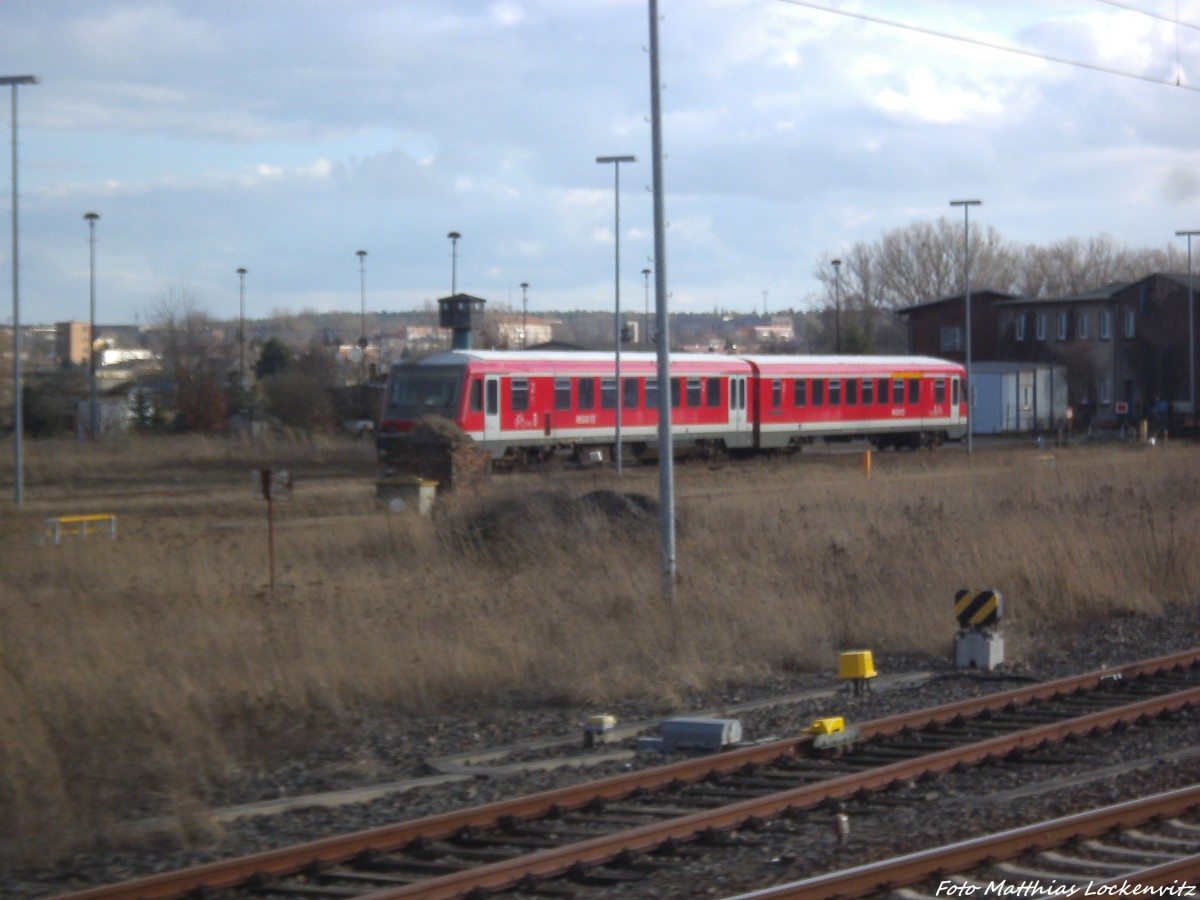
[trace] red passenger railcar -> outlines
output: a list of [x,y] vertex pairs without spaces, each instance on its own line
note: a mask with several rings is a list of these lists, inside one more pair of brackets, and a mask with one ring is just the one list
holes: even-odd
[[[815,439],[840,440],[866,436],[880,446],[929,446],[965,435],[965,409],[962,403],[963,369],[955,364],[924,357],[739,357],[711,354],[676,354],[671,357],[669,382],[673,447],[676,453],[794,449]],[[379,451],[383,458],[421,416],[436,415],[451,419],[494,457],[544,458],[563,448],[577,455],[597,450],[607,455],[616,443],[618,402],[622,445],[634,456],[652,456],[656,452],[659,384],[654,353],[622,353],[619,388],[613,353],[551,353],[460,350],[434,354],[414,363],[395,365],[390,372],[379,429]]]

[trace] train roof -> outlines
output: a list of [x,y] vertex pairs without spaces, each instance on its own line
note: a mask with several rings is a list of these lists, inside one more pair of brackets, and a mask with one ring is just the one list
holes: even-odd
[[[678,365],[697,364],[708,367],[741,369],[749,365],[761,370],[800,369],[845,370],[849,372],[918,369],[962,369],[961,364],[936,357],[909,355],[869,356],[835,355],[731,355],[725,354],[676,352],[671,354],[672,362]],[[598,351],[505,351],[472,349],[436,352],[415,361],[418,366],[461,366],[471,362],[487,363],[524,364],[534,367],[541,365],[586,365],[612,363],[614,353]],[[656,363],[657,354],[645,351],[623,351],[620,358],[631,365]]]

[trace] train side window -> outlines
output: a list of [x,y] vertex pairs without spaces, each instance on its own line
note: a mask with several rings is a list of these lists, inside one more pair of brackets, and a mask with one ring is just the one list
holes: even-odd
[[517,412],[529,410],[529,386],[528,379],[522,378],[513,378],[510,383],[511,387],[511,406],[512,410]]
[[738,406],[739,410],[746,410],[746,383],[745,379],[738,379]]
[[571,380],[568,378],[556,378],[554,383],[555,389],[555,410],[570,410],[571,406]]
[[847,379],[845,385],[845,402],[847,406],[853,406],[858,404],[858,379]]
[[824,391],[825,383],[823,379],[811,379],[811,405],[815,407],[819,407],[824,405]]
[[841,379],[830,379],[828,385],[828,398],[830,406],[840,406],[842,401],[842,383]]
[[481,379],[476,378],[471,381],[469,392],[469,411],[477,413],[483,411],[483,383]]
[[615,378],[602,378],[600,384],[600,395],[601,409],[608,410],[616,409],[616,383]]
[[904,379],[895,379],[893,382],[893,400],[895,404],[903,404],[904,400]]
[[783,388],[781,379],[772,379],[772,409],[780,409],[782,405]]
[[674,377],[670,379],[671,403],[672,408],[679,408],[681,401],[681,387],[680,378]]
[[687,390],[686,397],[687,408],[699,408],[702,404],[702,382],[700,378],[696,377],[688,377],[686,385]]
[[875,380],[870,378],[862,380],[862,404],[865,406],[874,404],[874,388]]
[[658,409],[658,384],[657,379],[646,378],[645,387],[645,403],[647,409]]
[[639,379],[635,378],[622,378],[623,406],[626,409],[634,409],[638,408],[639,393]]
[[890,381],[885,378],[879,380],[878,384],[879,388],[877,402],[881,405],[885,405],[889,404],[889,389]]
[[920,387],[921,380],[917,378],[909,379],[908,394],[908,404],[915,404],[919,403]]
[[956,378],[952,380],[952,404],[956,407],[960,404],[960,384],[959,380]]
[[794,406],[799,408],[807,405],[807,384],[805,379],[795,379],[793,383],[794,393]]
[[936,404],[944,404],[946,401],[946,384],[945,379],[938,378],[934,384],[934,400]]
[[721,404],[721,380],[717,377],[711,377],[706,380],[706,403],[709,408],[718,408]]
[[578,382],[578,408],[581,410],[589,410],[594,409],[595,403],[595,380],[592,378],[580,378]]

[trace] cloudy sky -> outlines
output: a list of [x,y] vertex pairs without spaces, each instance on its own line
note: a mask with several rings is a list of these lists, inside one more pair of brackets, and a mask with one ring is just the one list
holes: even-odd
[[[457,288],[497,304],[521,305],[521,282],[529,282],[529,310],[613,308],[613,166],[596,164],[597,155],[633,154],[639,161],[621,167],[622,304],[640,311],[653,245],[647,0],[5,0],[0,6],[0,75],[36,74],[42,82],[18,92],[21,320],[37,324],[88,317],[89,251],[85,212],[96,211],[97,319],[102,323],[145,321],[164,293],[186,291],[217,319],[238,315],[238,267],[246,267],[247,317],[307,310],[360,310],[359,249],[365,249],[367,310],[412,310],[451,291],[451,230],[458,231]],[[802,309],[823,296],[814,274],[821,261],[897,226],[952,215],[950,199],[980,198],[971,221],[1024,244],[1105,234],[1130,247],[1166,247],[1179,229],[1200,227],[1200,0],[825,0],[812,6],[784,0],[659,0],[668,278],[673,311]],[[0,276],[12,285],[7,176]],[[11,323],[11,288],[3,289],[2,319]],[[1031,56],[989,49],[986,44],[1020,47]]]

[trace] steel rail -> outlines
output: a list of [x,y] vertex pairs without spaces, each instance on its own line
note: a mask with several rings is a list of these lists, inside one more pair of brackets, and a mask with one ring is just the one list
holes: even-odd
[[[1067,816],[827,874],[740,894],[729,900],[809,900],[858,897],[919,883],[949,873],[965,873],[977,867],[1060,846],[1071,841],[1098,837],[1117,829],[1129,829],[1157,819],[1179,816],[1200,806],[1200,785],[1193,786]],[[1200,859],[1190,856],[1125,876],[1096,880],[1094,887],[1126,883],[1142,885],[1169,884],[1200,873]]]
[[511,887],[528,878],[544,878],[562,875],[578,864],[598,865],[610,862],[624,853],[648,852],[671,841],[688,841],[705,832],[731,830],[754,820],[772,819],[792,809],[808,809],[830,799],[845,799],[864,791],[879,791],[894,783],[1002,757],[1018,749],[1033,749],[1051,742],[1127,724],[1187,706],[1200,705],[1200,686],[1123,706],[1001,736],[785,791],[765,798],[744,801],[615,834],[422,881],[414,885],[371,893],[361,900],[397,900],[408,897],[436,900],[463,897],[473,889],[498,890]]
[[[277,878],[347,862],[369,851],[384,853],[399,850],[419,839],[436,840],[452,837],[465,828],[493,828],[503,821],[535,820],[556,810],[574,811],[598,800],[617,800],[639,791],[658,791],[675,784],[696,782],[707,776],[807,755],[811,737],[804,735],[601,780],[335,837],[63,895],[59,900],[177,900],[192,892],[230,889],[255,878]],[[872,721],[859,726],[862,740],[944,723],[1037,700],[1046,700],[1096,688],[1103,683],[1191,668],[1200,660],[1200,649],[1193,650]],[[757,812],[750,811],[759,800],[746,802],[601,839],[569,846],[587,853],[577,861],[605,861],[621,852],[599,848],[600,841],[625,842],[621,847],[632,850],[651,849],[674,837],[667,825],[706,822],[701,827],[730,828],[749,818],[776,815],[808,798],[828,796],[831,789],[845,796],[914,775],[907,760],[772,796],[783,798]],[[547,862],[553,850],[522,856],[512,864],[533,863],[542,868],[524,870],[517,878],[536,873],[558,874],[561,864]],[[412,896],[458,875],[423,881],[408,891],[375,893],[370,898]],[[495,885],[512,883],[513,873],[501,874],[498,864],[467,870],[496,880]],[[985,749],[979,759],[1000,753],[1005,736],[965,747]],[[960,751],[950,750],[918,758],[928,762]],[[1020,734],[1051,733],[1056,724]],[[970,760],[960,757],[942,768]],[[458,896],[454,892],[421,896]],[[1050,738],[1042,735],[1033,746]]]

